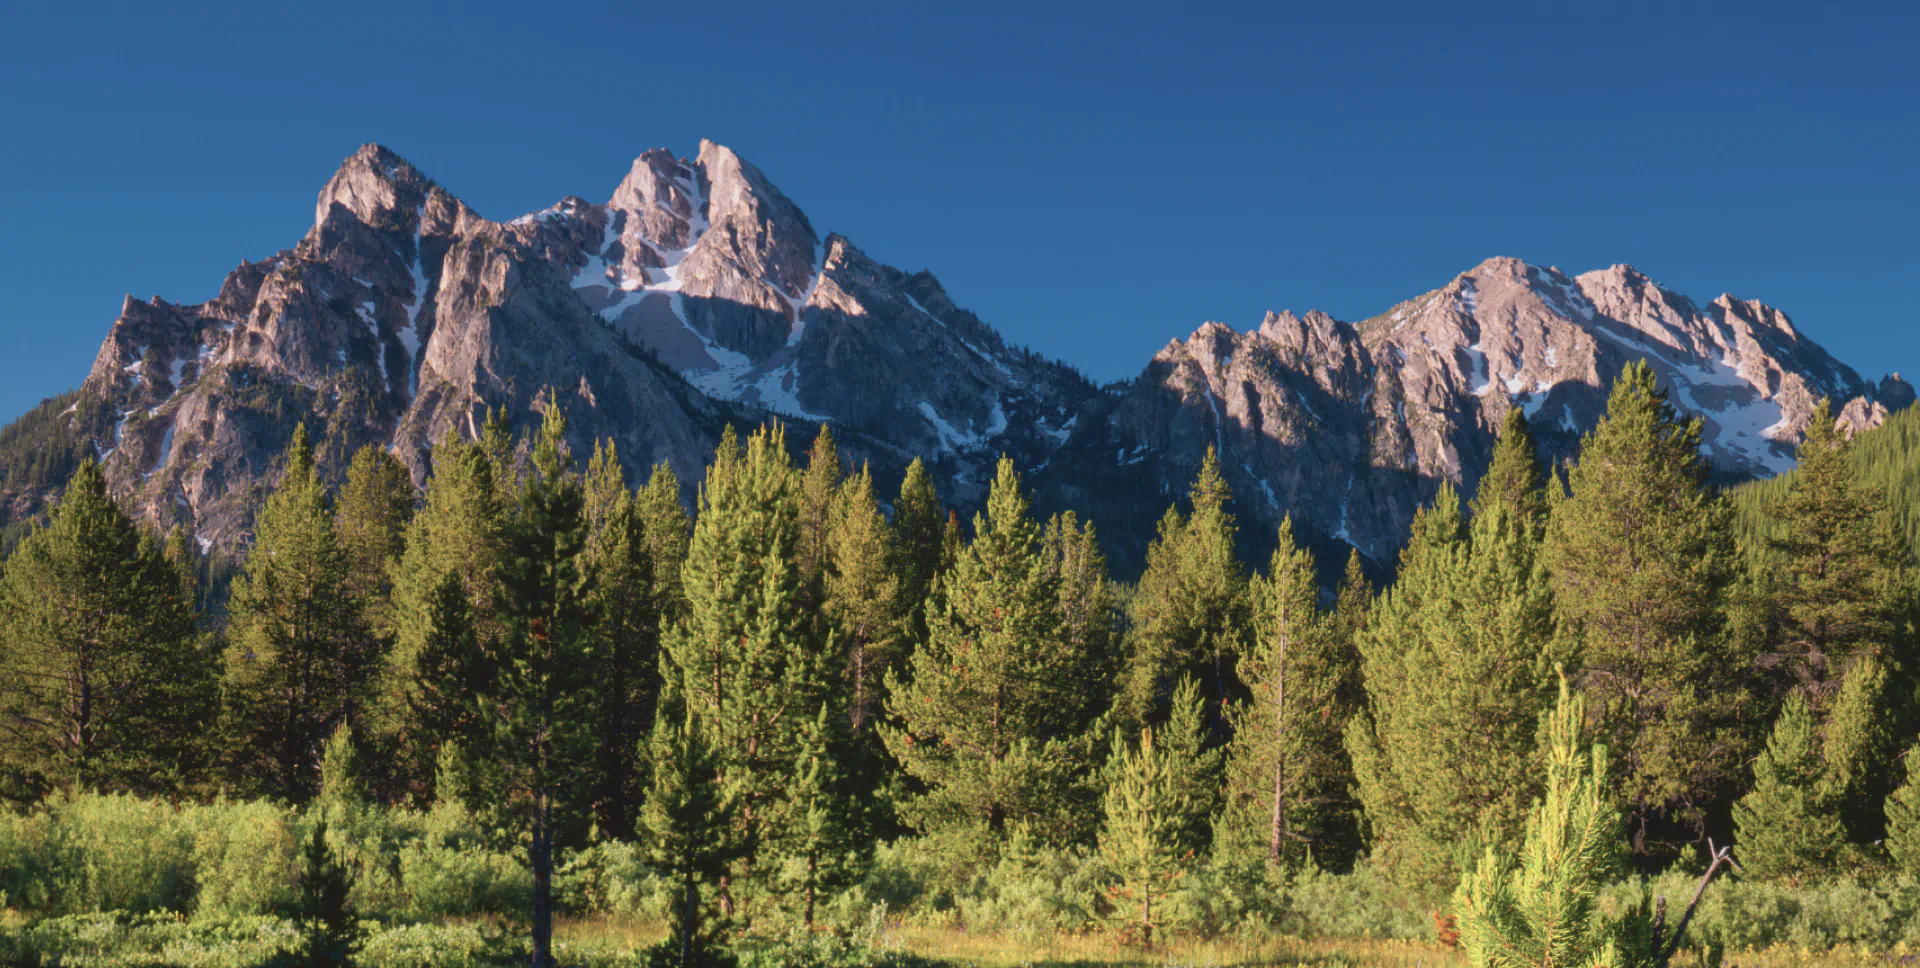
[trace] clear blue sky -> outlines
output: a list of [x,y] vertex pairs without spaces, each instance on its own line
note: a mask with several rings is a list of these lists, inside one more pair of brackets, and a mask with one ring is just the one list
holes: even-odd
[[689,155],[703,136],[731,145],[770,174],[822,230],[840,231],[884,262],[936,271],[957,300],[1017,340],[1105,379],[1134,375],[1156,349],[1208,318],[1250,328],[1267,309],[1317,309],[1361,319],[1498,253],[1578,271],[1625,261],[1703,302],[1724,290],[1773,303],[1865,375],[1920,370],[1913,292],[1920,283],[1920,58],[1914,5],[1603,2],[1434,5],[1225,6],[1011,3],[837,5],[665,2],[583,7],[559,2],[244,4],[175,12],[15,0],[0,16],[0,420],[80,382],[126,292],[190,303],[210,298],[231,266],[293,244],[310,224],[314,195],[340,160],[365,141],[387,143],[490,218],[510,218],[572,194],[605,200],[635,154],[658,145]]

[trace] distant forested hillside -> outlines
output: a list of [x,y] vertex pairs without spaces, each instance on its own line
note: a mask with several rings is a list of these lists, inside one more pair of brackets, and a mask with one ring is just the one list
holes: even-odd
[[[1910,548],[1920,551],[1920,466],[1920,408],[1908,408],[1895,413],[1881,426],[1858,436],[1848,451],[1862,483],[1880,489]],[[1778,528],[1767,509],[1785,495],[1798,471],[1790,471],[1779,476],[1738,486],[1729,493],[1738,514],[1738,534],[1748,553],[1765,556],[1766,538]]]

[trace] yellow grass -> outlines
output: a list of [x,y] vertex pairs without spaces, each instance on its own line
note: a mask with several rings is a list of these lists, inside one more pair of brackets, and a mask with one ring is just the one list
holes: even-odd
[[[1122,947],[1110,933],[1032,934],[969,931],[953,927],[907,925],[887,928],[876,940],[877,947],[956,968],[1230,968],[1290,968],[1296,966],[1371,968],[1464,968],[1465,960],[1458,951],[1425,941],[1276,938],[1262,941],[1240,941],[1175,938],[1148,951]],[[1723,961],[1727,968],[1894,968],[1920,962],[1902,952],[1837,951],[1806,952],[1780,947],[1762,951],[1731,954]],[[567,919],[557,924],[556,939],[564,945],[602,952],[639,950],[665,936],[664,924],[602,919]],[[1675,959],[1676,968],[1693,968],[1693,957],[1685,952]]]
[[1028,965],[1091,966],[1179,966],[1183,968],[1223,968],[1227,966],[1364,965],[1385,968],[1457,968],[1465,963],[1457,952],[1432,943],[1401,941],[1315,941],[1276,939],[1260,942],[1176,939],[1147,951],[1120,947],[1111,935],[1098,934],[1027,937],[997,933],[973,933],[951,928],[905,928],[886,931],[883,942],[924,958],[972,968],[1015,968]]

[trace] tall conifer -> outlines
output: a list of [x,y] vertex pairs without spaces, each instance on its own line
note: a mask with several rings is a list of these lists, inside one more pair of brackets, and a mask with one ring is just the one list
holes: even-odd
[[824,596],[824,581],[831,557],[830,539],[835,505],[843,475],[841,459],[830,428],[822,424],[808,453],[808,465],[800,475],[797,490],[797,537],[794,551],[799,569],[802,599],[810,609],[817,610]]
[[481,727],[479,753],[489,765],[502,808],[524,825],[532,883],[531,911],[534,968],[552,966],[553,872],[561,835],[583,805],[594,745],[597,681],[593,665],[594,581],[584,557],[588,536],[584,486],[564,462],[565,419],[550,399],[527,478],[503,541],[497,607],[503,632],[487,644],[487,666],[476,691]]
[[661,618],[652,554],[638,501],[627,489],[616,449],[610,442],[597,447],[586,478],[586,510],[590,531],[583,555],[584,567],[595,577],[590,603],[593,616],[590,657],[595,683],[595,763],[590,796],[601,832],[626,839],[634,835],[637,811],[645,792],[643,756],[658,691]]
[[668,627],[684,613],[685,603],[682,576],[690,538],[691,522],[681,500],[680,483],[671,466],[663,461],[655,465],[645,486],[638,491],[635,498],[649,548],[649,557],[653,564],[654,596],[662,615],[663,629]]
[[789,857],[786,890],[797,899],[805,926],[814,927],[819,902],[857,883],[870,868],[875,843],[869,831],[870,796],[858,789],[842,767],[843,752],[850,747],[849,725],[824,703],[803,736],[796,762],[793,815],[783,852]]
[[394,567],[398,565],[405,543],[407,527],[415,509],[416,494],[408,471],[396,458],[376,445],[368,444],[354,455],[336,508],[336,526],[348,563],[348,593],[359,602],[371,630],[383,639],[383,647],[391,637],[393,620],[389,601]]
[[1210,448],[1189,493],[1190,517],[1171,507],[1160,523],[1158,535],[1147,551],[1147,567],[1129,604],[1129,667],[1122,701],[1127,714],[1141,721],[1162,722],[1175,683],[1190,675],[1206,692],[1215,741],[1225,739],[1223,705],[1245,694],[1236,670],[1249,625],[1247,579],[1235,552],[1237,525],[1227,506],[1231,492],[1221,476],[1216,453]]
[[650,741],[650,760],[654,765],[649,792],[640,820],[647,835],[647,859],[674,887],[669,936],[662,944],[666,964],[688,968],[708,963],[725,923],[714,896],[740,849],[735,837],[734,808],[720,780],[718,756],[701,731],[698,720],[681,722],[663,714],[656,722]]
[[235,778],[258,786],[263,793],[303,802],[318,790],[321,749],[338,724],[364,707],[365,687],[377,658],[367,647],[371,640],[350,590],[348,563],[304,428],[296,427],[286,460],[285,475],[257,518],[254,547],[232,592],[225,682]]
[[1490,500],[1474,520],[1469,540],[1462,540],[1458,498],[1444,487],[1434,505],[1416,517],[1413,540],[1402,557],[1398,584],[1381,596],[1368,626],[1359,637],[1367,696],[1366,715],[1357,720],[1346,738],[1376,849],[1410,885],[1437,893],[1453,882],[1477,845],[1517,837],[1537,781],[1535,739],[1538,721],[1550,702],[1555,662],[1566,657],[1554,620],[1550,587],[1533,538],[1512,516],[1503,499]]
[[1213,834],[1213,825],[1225,792],[1225,750],[1212,745],[1212,736],[1203,694],[1197,682],[1189,678],[1176,685],[1168,721],[1154,733],[1157,745],[1167,762],[1182,814],[1179,827],[1179,842],[1183,850],[1198,853],[1205,850]]
[[1851,838],[1862,843],[1880,839],[1884,820],[1880,808],[1888,794],[1900,741],[1912,736],[1915,720],[1893,697],[1914,682],[1912,630],[1906,620],[1914,604],[1909,552],[1883,493],[1863,481],[1851,453],[1851,440],[1835,425],[1829,401],[1823,399],[1812,417],[1784,492],[1766,508],[1773,524],[1767,539],[1763,608],[1770,619],[1764,664],[1781,671],[1784,685],[1807,696],[1829,782],[1841,794]]
[[1813,719],[1804,696],[1794,695],[1787,700],[1763,753],[1754,764],[1754,787],[1734,805],[1733,814],[1744,869],[1754,876],[1798,878],[1826,871],[1838,858],[1845,843],[1845,832],[1832,786],[1827,782],[1818,752]]
[[1495,502],[1503,503],[1516,524],[1525,527],[1536,540],[1542,535],[1547,521],[1546,479],[1524,411],[1511,406],[1504,417],[1499,437],[1486,472],[1481,479],[1473,504],[1475,516]]
[[735,808],[736,837],[742,852],[722,896],[735,911],[756,891],[773,888],[785,838],[795,818],[792,777],[807,727],[822,702],[829,701],[836,672],[816,620],[800,603],[801,576],[794,550],[799,536],[799,476],[788,461],[783,428],[778,424],[760,428],[742,449],[731,433],[724,436],[701,490],[701,503],[684,570],[688,611],[665,643],[674,688],[718,755],[720,777]]
[[1766,544],[1782,565],[1772,585],[1776,622],[1769,659],[1788,668],[1794,686],[1807,692],[1817,714],[1839,690],[1853,662],[1865,655],[1893,659],[1901,614],[1908,603],[1907,551],[1882,493],[1861,481],[1851,458],[1849,438],[1836,428],[1829,402],[1823,398],[1812,417],[1785,492],[1768,510],[1775,526]]
[[849,691],[849,720],[855,732],[866,732],[870,719],[884,707],[883,679],[897,662],[907,609],[901,600],[902,577],[893,567],[898,558],[893,546],[892,532],[876,501],[871,473],[864,465],[842,488],[828,537],[829,564],[824,611],[836,641],[845,654]]
[[1239,665],[1239,676],[1248,686],[1249,698],[1228,708],[1234,736],[1228,748],[1228,802],[1235,846],[1257,847],[1274,865],[1296,865],[1311,853],[1323,863],[1339,866],[1357,846],[1353,814],[1347,795],[1352,773],[1341,739],[1344,723],[1338,714],[1344,655],[1333,622],[1319,612],[1316,570],[1311,554],[1296,545],[1289,516],[1278,529],[1277,548],[1266,575],[1255,579],[1252,586],[1252,633]]
[[1579,642],[1582,683],[1608,746],[1624,758],[1621,782],[1637,852],[1648,851],[1650,841],[1692,841],[1710,807],[1724,801],[1753,738],[1742,724],[1752,697],[1746,685],[1755,657],[1738,654],[1724,624],[1729,591],[1736,573],[1729,504],[1708,485],[1708,468],[1700,453],[1702,423],[1681,419],[1645,362],[1630,363],[1613,386],[1606,415],[1583,442],[1579,460],[1568,473],[1569,496],[1556,505],[1549,524],[1546,554],[1559,614]]
[[11,774],[21,793],[39,793],[50,787],[163,792],[199,770],[214,694],[214,665],[197,640],[190,578],[112,501],[97,463],[85,459],[73,475],[48,524],[24,538],[0,573],[0,773]]
[[921,459],[915,458],[906,471],[894,508],[893,528],[895,537],[893,544],[894,570],[900,581],[900,600],[908,611],[907,638],[916,642],[924,638],[926,604],[931,594],[935,578],[942,566],[947,514],[941,506],[930,475]]
[[432,785],[439,757],[436,745],[446,737],[412,717],[429,709],[436,701],[419,693],[450,689],[449,682],[428,683],[434,661],[422,655],[436,631],[433,625],[436,601],[444,617],[451,604],[441,586],[450,579],[459,585],[464,631],[474,642],[489,641],[501,634],[496,605],[509,506],[496,477],[496,462],[482,446],[462,441],[452,430],[432,452],[433,473],[426,486],[423,506],[410,522],[400,561],[394,567],[392,593],[395,641],[381,674],[379,715],[373,742],[391,757],[381,784],[390,800],[409,793],[423,796]]
[[1010,460],[1002,457],[985,512],[975,519],[975,540],[964,547],[943,583],[942,607],[928,617],[928,636],[911,657],[911,679],[889,678],[889,709],[901,727],[881,727],[888,749],[921,788],[900,806],[903,817],[922,829],[966,838],[988,848],[1022,827],[1043,838],[1072,838],[1085,828],[1081,815],[1089,765],[1076,752],[1076,742],[1086,727],[1087,696],[1071,694],[1072,668],[1082,660],[1063,633],[1060,611],[1060,572],[1045,559],[1042,528],[1034,521]]

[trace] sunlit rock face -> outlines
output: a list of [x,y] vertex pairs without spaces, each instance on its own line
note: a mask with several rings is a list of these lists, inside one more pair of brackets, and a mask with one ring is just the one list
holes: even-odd
[[[1382,563],[1400,546],[1414,510],[1444,482],[1472,489],[1507,407],[1521,408],[1551,455],[1567,456],[1603,413],[1608,385],[1629,360],[1648,360],[1680,411],[1703,418],[1705,453],[1726,478],[1768,476],[1787,468],[1820,397],[1831,397],[1843,427],[1866,430],[1915,397],[1897,375],[1870,386],[1769,306],[1724,295],[1702,308],[1623,265],[1574,276],[1507,258],[1490,259],[1440,287],[1355,324],[1317,313],[1272,313],[1250,331],[1210,322],[1157,352],[1137,378],[1100,388],[1067,366],[1016,347],[956,302],[929,272],[908,273],[872,260],[847,238],[823,232],[757,168],[728,148],[705,141],[691,160],[658,148],[641,154],[603,202],[571,194],[549,208],[504,222],[487,220],[386,148],[369,144],[346,160],[319,193],[313,227],[294,247],[236,268],[206,304],[127,299],[83,385],[93,442],[117,491],[156,524],[189,527],[203,544],[241,553],[293,426],[304,422],[318,441],[322,471],[338,480],[355,450],[369,443],[391,450],[424,482],[440,440],[477,435],[489,412],[503,407],[523,428],[551,405],[564,409],[577,453],[610,439],[633,477],[664,460],[692,490],[725,425],[786,420],[798,445],[830,422],[850,455],[895,478],[915,455],[928,459],[946,500],[965,509],[980,503],[1001,453],[1018,461],[1044,511],[1072,508],[1096,519],[1120,573],[1136,570],[1161,509],[1185,488],[1210,446],[1218,451],[1247,532],[1269,534],[1285,514],[1323,552],[1351,546]],[[7,495],[11,516],[36,513],[46,495]]]

